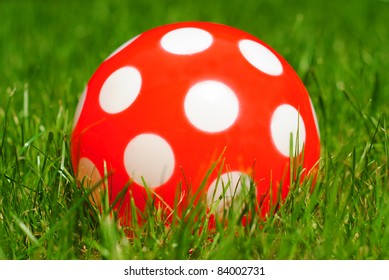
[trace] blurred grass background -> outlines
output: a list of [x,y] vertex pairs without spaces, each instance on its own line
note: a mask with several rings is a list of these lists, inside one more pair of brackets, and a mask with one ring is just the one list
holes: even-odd
[[[389,30],[388,26],[389,0],[345,0],[315,1],[249,0],[243,1],[223,0],[153,1],[95,0],[0,0],[0,213],[0,258],[117,258],[129,256],[118,252],[116,241],[122,237],[116,232],[99,237],[93,222],[83,217],[77,192],[72,179],[68,150],[68,143],[73,115],[80,95],[86,83],[102,61],[121,44],[139,33],[160,25],[180,21],[209,21],[227,24],[251,33],[267,43],[288,60],[304,82],[314,103],[319,120],[323,150],[325,179],[318,188],[315,204],[304,217],[300,228],[285,216],[284,224],[274,219],[265,226],[271,233],[274,224],[274,234],[261,235],[251,242],[241,239],[238,248],[252,248],[253,244],[261,244],[266,247],[246,250],[228,250],[237,240],[229,239],[224,243],[202,245],[205,249],[197,258],[389,258],[388,224],[389,218],[387,175],[388,171],[388,142],[386,120],[389,109]],[[155,243],[151,254],[141,253],[143,244],[139,243],[139,258],[185,258],[186,246],[179,252],[159,251],[161,247]],[[332,247],[331,242],[348,243],[344,248]],[[320,200],[321,195],[334,199],[331,203]],[[343,206],[345,212],[338,216],[337,207]],[[102,223],[101,228],[110,227],[109,223]],[[68,193],[71,189],[74,196],[70,198]],[[324,216],[335,220],[325,221]],[[331,229],[331,223],[339,227]]]

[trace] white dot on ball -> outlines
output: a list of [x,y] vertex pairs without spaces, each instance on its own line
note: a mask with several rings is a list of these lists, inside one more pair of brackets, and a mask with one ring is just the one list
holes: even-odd
[[186,28],[180,28],[169,32],[163,36],[161,40],[161,44],[162,48],[168,52],[179,55],[188,55],[197,53],[205,50],[210,47],[213,41],[212,35],[208,32],[204,30],[197,28],[188,27]]
[[173,173],[175,165],[175,159],[173,151],[168,142],[159,135],[149,133],[145,133],[137,136],[130,141],[126,147],[124,153],[124,163],[127,174],[139,185],[144,186],[143,179],[149,188],[154,188],[164,184],[169,180]]
[[77,174],[77,179],[80,181],[85,181],[85,183],[89,185],[90,183],[93,184],[89,186],[99,183],[97,182],[101,181],[101,177],[100,173],[95,165],[89,158],[83,157],[79,160]]
[[190,122],[197,128],[203,131],[212,133],[219,132],[228,129],[235,121],[239,112],[239,102],[233,90],[223,83],[211,80],[203,81],[196,84],[190,88],[185,98],[184,107],[185,113]]
[[120,46],[113,52],[108,56],[106,60],[110,59],[112,57],[117,54],[132,43],[141,35],[138,35],[136,36],[124,43]]
[[101,89],[99,97],[100,106],[105,112],[113,114],[121,112],[128,108],[136,99],[140,92],[142,81],[141,74],[135,67],[127,66],[118,69],[109,76],[104,83]]
[[309,98],[312,112],[313,114],[315,124],[319,138],[320,138],[320,130],[318,121],[316,112],[313,104],[311,98]]
[[273,142],[280,153],[285,156],[290,157],[291,142],[290,141],[292,136],[292,148],[293,153],[296,152],[301,153],[306,137],[306,133],[304,121],[298,111],[292,106],[287,104],[283,104],[278,107],[274,112],[271,119],[271,134]]
[[212,209],[216,209],[215,213],[216,212],[220,212],[228,208],[231,204],[233,199],[239,196],[240,194],[248,191],[250,187],[250,179],[248,175],[237,171],[230,172],[224,173],[219,177],[212,182],[209,187],[207,193],[207,205]]
[[269,75],[276,76],[281,75],[283,71],[283,68],[281,63],[275,54],[266,47],[257,42],[250,40],[245,39],[240,41],[239,42],[239,49],[242,54],[247,61],[253,66],[257,69]]
[[76,126],[79,119],[85,103],[87,91],[87,85],[84,90],[79,99],[78,105],[77,105],[73,122],[73,130],[75,126]]
[[99,205],[101,200],[101,193],[103,185],[101,174],[93,162],[89,158],[83,157],[79,160],[77,174],[77,180],[81,183],[83,187],[90,188],[95,188],[92,193],[90,200],[97,205]]

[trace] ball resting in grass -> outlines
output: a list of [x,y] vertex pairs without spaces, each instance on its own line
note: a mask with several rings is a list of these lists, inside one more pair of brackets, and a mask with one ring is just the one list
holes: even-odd
[[[155,206],[173,212],[183,213],[183,209],[189,205],[194,205],[201,200],[213,211],[222,212],[225,207],[231,206],[237,197],[251,188],[255,189],[253,198],[257,203],[258,213],[266,215],[273,204],[287,196],[294,174],[290,164],[296,157],[303,170],[298,177],[303,178],[317,166],[320,153],[320,143],[316,118],[311,100],[302,82],[289,64],[268,45],[246,32],[224,25],[202,22],[184,22],[158,27],[140,34],[123,45],[103,62],[87,84],[77,109],[71,141],[71,155],[75,172],[81,181],[85,175],[89,181],[99,180],[103,174],[108,174],[106,179],[110,202],[124,225],[132,220],[131,205],[135,206],[141,213],[147,205],[150,195]],[[220,164],[220,154],[223,162],[221,169],[213,168],[215,163]]]

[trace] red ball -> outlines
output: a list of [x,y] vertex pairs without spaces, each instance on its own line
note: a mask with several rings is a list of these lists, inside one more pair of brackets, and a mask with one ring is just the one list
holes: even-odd
[[[305,175],[315,169],[320,155],[320,141],[317,121],[310,98],[303,84],[291,66],[276,52],[257,38],[243,31],[220,24],[200,22],[186,22],[162,26],[143,33],[133,38],[118,49],[101,64],[88,83],[81,97],[76,111],[71,142],[71,154],[73,166],[78,179],[85,185],[99,184],[109,191],[110,203],[114,202],[118,194],[128,185],[126,192],[114,207],[125,223],[131,215],[130,198],[141,211],[147,198],[146,186],[154,193],[163,207],[173,209],[177,206],[177,194],[184,202],[199,188],[213,164],[219,160],[223,166],[212,171],[201,191],[208,205],[219,211],[224,203],[217,204],[224,187],[229,181],[231,188],[225,195],[237,195],[251,186],[256,188],[256,196],[263,214],[267,213],[272,202],[276,201],[277,197],[285,198],[289,191],[290,165],[291,157],[300,158]],[[97,190],[93,195],[98,204],[99,195]],[[290,154],[291,138],[294,152]]]

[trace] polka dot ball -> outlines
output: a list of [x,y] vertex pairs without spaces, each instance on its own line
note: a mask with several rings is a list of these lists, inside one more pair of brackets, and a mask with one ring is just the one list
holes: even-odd
[[[178,197],[189,200],[201,185],[211,167],[216,163],[222,165],[210,174],[203,191],[206,205],[218,213],[231,203],[231,198],[253,187],[263,215],[267,213],[274,198],[279,197],[285,198],[289,190],[289,176],[291,157],[299,157],[303,167],[303,177],[314,169],[319,159],[320,151],[319,128],[313,104],[303,84],[291,66],[275,51],[257,38],[243,31],[220,24],[200,22],[184,22],[163,26],[147,31],[132,38],[107,57],[90,79],[81,96],[75,113],[71,143],[72,162],[78,181],[85,186],[101,186],[92,196],[97,201],[102,189],[108,189],[111,204],[127,185],[127,191],[114,207],[124,222],[131,216],[129,204],[132,199],[141,211],[145,205],[147,188],[156,195],[157,204],[173,210]],[[219,197],[224,197],[223,204]]]

